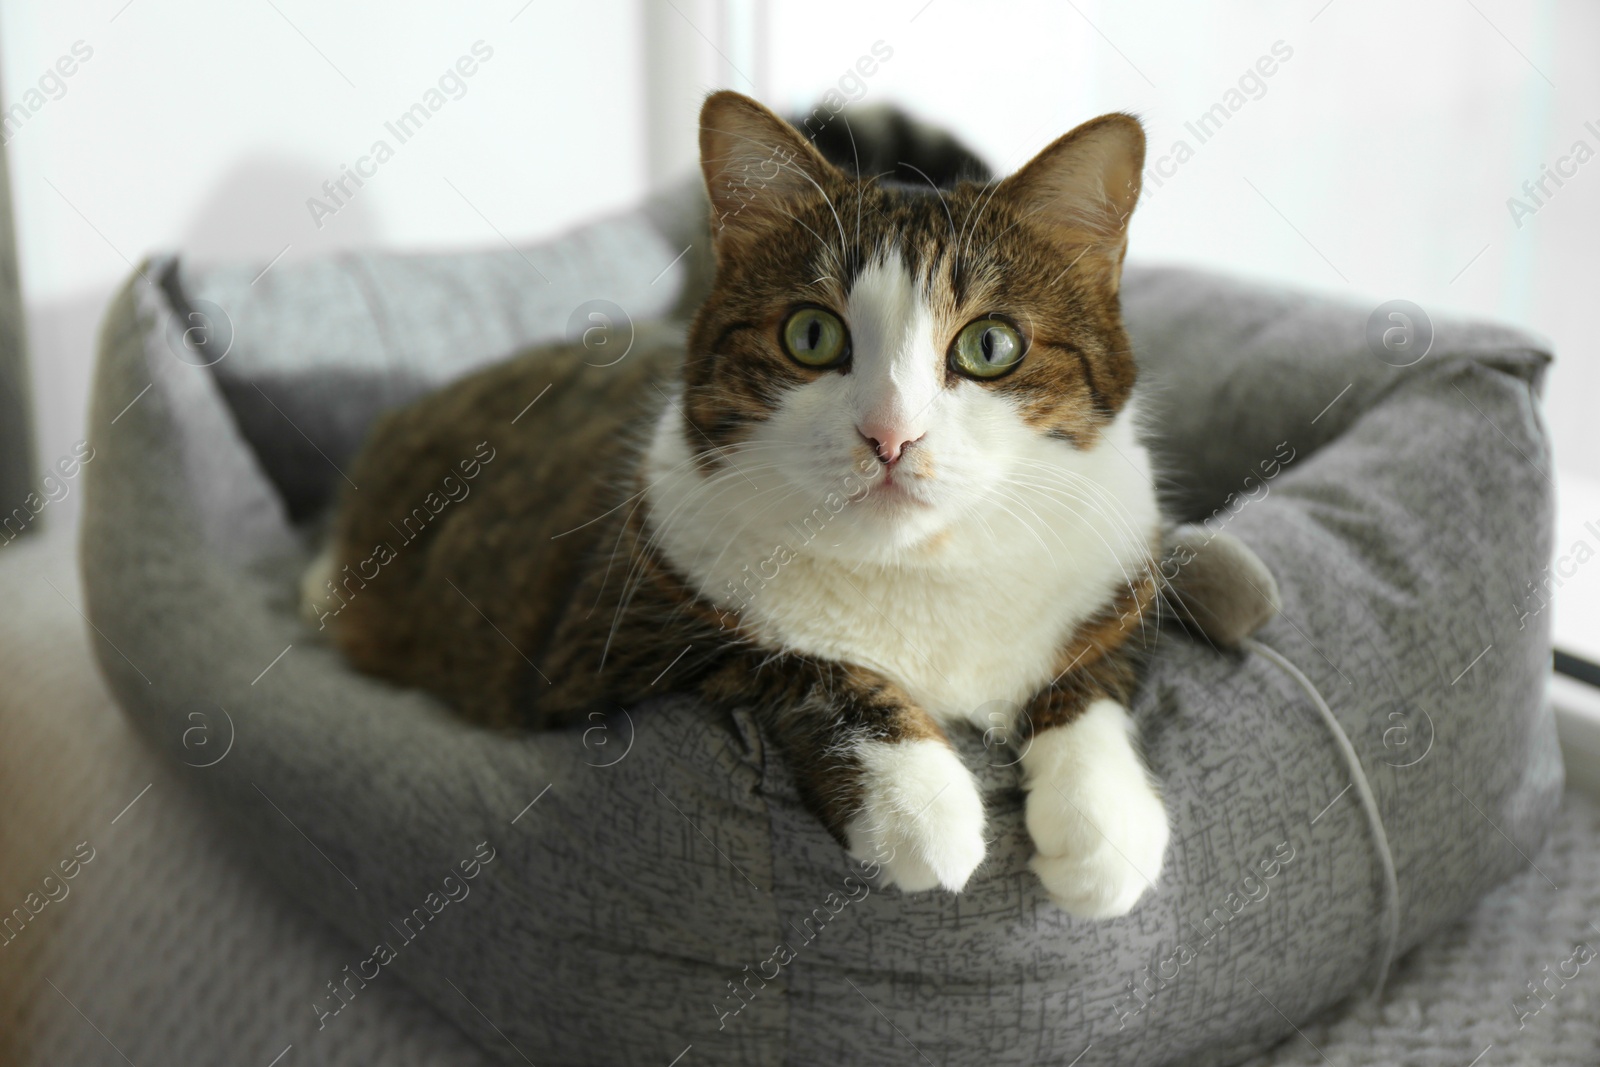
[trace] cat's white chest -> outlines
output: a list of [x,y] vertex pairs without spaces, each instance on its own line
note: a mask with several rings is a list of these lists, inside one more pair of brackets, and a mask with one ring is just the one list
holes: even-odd
[[1048,560],[1027,551],[992,567],[949,570],[871,567],[850,570],[825,562],[800,559],[760,590],[744,610],[760,633],[788,648],[873,669],[905,688],[914,701],[942,721],[967,720],[984,727],[1009,723],[1016,710],[1054,675],[1059,651],[1077,625],[1107,599],[1105,584],[1096,580],[1075,588]]
[[[695,471],[669,414],[660,426],[648,460],[650,524],[658,550],[708,598],[767,646],[867,668],[902,686],[916,703],[944,722],[967,720],[983,728],[1007,724],[1018,709],[1061,671],[1060,653],[1078,627],[1101,611],[1146,569],[1159,517],[1145,450],[1136,438],[1131,414],[1111,426],[1098,448],[1066,457],[1074,466],[1069,480],[1032,479],[1049,490],[1031,493],[1015,486],[993,506],[976,508],[921,548],[878,560],[841,554],[836,542],[854,516],[847,501],[838,516],[807,524],[763,522],[764,502],[773,496],[734,474],[708,479]],[[1042,441],[1031,464],[1060,461],[1064,445]]]

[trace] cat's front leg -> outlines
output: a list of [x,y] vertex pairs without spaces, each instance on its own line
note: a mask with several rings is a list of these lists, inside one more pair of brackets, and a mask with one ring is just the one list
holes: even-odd
[[[939,726],[897,686],[868,670],[787,657],[763,663],[755,673],[771,681],[775,673],[788,678],[767,696],[769,724],[793,768],[803,799],[854,858],[881,869],[881,882],[911,893],[936,888],[960,891],[985,856],[985,813],[975,778],[954,751]],[[739,685],[748,691],[752,674],[741,671]]]
[[984,810],[975,780],[943,736],[895,741],[862,740],[855,744],[859,801],[844,828],[850,854],[859,861],[881,865],[884,881],[910,893],[940,887],[956,892],[962,889],[984,856]]
[[1036,851],[1031,866],[1054,901],[1070,913],[1083,918],[1110,918],[1128,913],[1159,877],[1169,833],[1166,809],[1137,749],[1134,725],[1123,703],[1108,697],[1089,698],[1050,690],[1037,699],[1031,712],[1036,730],[1021,760],[1026,801],[1026,823]]

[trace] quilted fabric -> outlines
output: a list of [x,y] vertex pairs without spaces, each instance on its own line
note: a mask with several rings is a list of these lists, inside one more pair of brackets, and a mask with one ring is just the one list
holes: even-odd
[[[982,782],[995,836],[988,860],[962,896],[861,892],[843,853],[799,805],[786,771],[747,716],[719,717],[678,696],[569,732],[505,739],[459,724],[431,700],[354,675],[293,616],[293,585],[313,520],[377,410],[525,344],[563,335],[581,304],[602,298],[641,322],[690,307],[706,274],[695,200],[679,195],[533,250],[457,256],[353,257],[298,266],[189,272],[159,260],[130,282],[108,318],[91,419],[98,458],[86,469],[84,567],[96,651],[113,692],[154,747],[182,760],[190,714],[225,708],[238,732],[230,755],[196,780],[209,805],[279,886],[349,937],[352,968],[390,947],[382,966],[510,1063],[673,1062],[788,1064],[1229,1063],[1266,1047],[1318,1012],[1374,984],[1389,950],[1382,865],[1347,765],[1314,704],[1323,699],[1350,738],[1375,796],[1396,867],[1400,951],[1459,916],[1533,852],[1558,804],[1562,771],[1542,687],[1550,653],[1545,618],[1523,614],[1521,594],[1549,556],[1552,488],[1534,396],[1547,355],[1529,338],[1490,326],[1438,321],[1427,357],[1402,369],[1376,358],[1366,341],[1368,311],[1181,270],[1129,270],[1124,305],[1148,386],[1146,406],[1175,517],[1212,519],[1251,546],[1277,574],[1285,611],[1257,637],[1295,670],[1262,653],[1224,654],[1177,633],[1161,632],[1136,713],[1175,823],[1160,889],[1123,920],[1084,923],[1054,910],[1024,866],[1029,852],[1012,761],[971,735],[958,742]],[[434,909],[450,875],[487,848],[467,897]],[[182,338],[197,313],[216,331],[198,352]]]

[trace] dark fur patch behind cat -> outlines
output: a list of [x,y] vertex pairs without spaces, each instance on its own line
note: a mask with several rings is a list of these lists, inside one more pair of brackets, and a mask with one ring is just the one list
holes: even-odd
[[[918,120],[900,108],[882,105],[843,112],[838,122],[825,122],[809,138],[824,158],[851,177],[885,176],[906,184],[950,188],[962,181],[987,182],[991,177],[990,167],[967,145],[947,131]],[[795,127],[805,134],[808,126],[795,120]]]

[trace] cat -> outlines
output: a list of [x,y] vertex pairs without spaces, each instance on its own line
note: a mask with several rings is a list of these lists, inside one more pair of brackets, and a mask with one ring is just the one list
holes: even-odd
[[[1057,905],[1086,919],[1125,915],[1158,879],[1170,830],[1160,790],[1142,760],[1128,704],[1138,678],[1142,635],[1156,608],[1161,517],[1139,421],[1134,356],[1119,313],[1120,273],[1143,166],[1144,132],[1133,116],[1111,113],[1074,128],[1005,180],[946,182],[902,172],[896,181],[833,163],[793,127],[752,99],[723,90],[705,100],[700,123],[701,164],[710,206],[715,279],[686,334],[667,325],[642,328],[627,359],[598,369],[579,347],[544,349],[487,369],[380,420],[356,462],[325,556],[305,580],[305,599],[357,668],[438,694],[473,722],[534,729],[578,722],[599,703],[628,706],[667,691],[692,691],[715,708],[754,708],[791,769],[802,799],[850,854],[878,861],[884,882],[908,892],[963,889],[985,857],[986,812],[974,778],[947,740],[946,729],[1001,730],[1018,739],[1033,870]],[[444,485],[449,508],[419,507]]]

